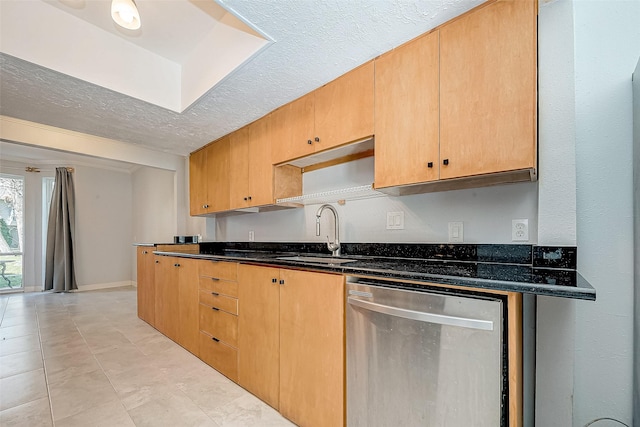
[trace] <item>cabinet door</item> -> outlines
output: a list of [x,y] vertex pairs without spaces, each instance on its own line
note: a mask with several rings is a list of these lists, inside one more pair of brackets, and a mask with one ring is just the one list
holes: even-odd
[[271,117],[273,129],[273,135],[271,151],[272,155],[272,163],[276,164],[301,157],[313,153],[314,149],[313,143],[314,125],[314,93],[312,92],[295,101],[280,108],[272,113]]
[[189,158],[189,177],[190,199],[190,213],[192,216],[201,215],[207,212],[207,208],[205,207],[208,203],[207,199],[208,195],[207,190],[207,149],[205,148],[191,154]]
[[[315,91],[315,119],[314,151],[320,151],[367,137],[374,134],[374,63],[372,61],[347,73]],[[318,137],[319,141],[315,142],[315,137]]]
[[206,213],[218,212],[228,210],[230,205],[229,184],[229,152],[230,148],[229,141],[229,136],[225,136],[213,144],[207,147],[207,166],[206,170],[207,176],[207,198],[209,206]]
[[178,268],[178,309],[179,314],[178,329],[178,343],[193,354],[198,355],[199,341],[199,318],[198,314],[199,296],[199,281],[196,260],[184,258],[179,258],[176,262],[180,265]]
[[277,409],[279,404],[279,320],[279,270],[275,268],[241,265],[238,269],[239,295],[238,337],[239,369],[239,384],[270,405]]
[[536,1],[509,0],[496,2],[464,16],[441,28],[440,45],[441,84],[440,95],[441,125],[440,151],[441,163],[440,175],[441,179],[536,167]]
[[376,60],[375,101],[376,132],[375,143],[375,184],[377,188],[437,180],[439,161],[439,123],[438,32],[436,31],[411,42],[382,56]]
[[281,269],[281,279],[284,283],[280,288],[280,413],[298,425],[335,427],[344,425],[344,280],[342,276]]
[[153,248],[149,247],[139,246],[137,249],[137,291],[138,317],[153,326],[155,319],[155,294],[154,271],[154,255],[152,254]]
[[249,141],[248,168],[249,179],[248,184],[248,193],[249,201],[251,206],[260,206],[274,203],[273,189],[274,187],[274,172],[271,160],[271,116],[266,116],[248,126]]
[[230,205],[231,209],[246,207],[250,205],[249,196],[249,176],[250,140],[249,127],[245,126],[229,135],[229,143],[230,147],[229,152],[229,183]]
[[155,256],[155,268],[154,272],[156,293],[155,304],[155,325],[156,329],[172,340],[177,341],[178,331],[177,327],[179,315],[178,312],[178,270],[174,265],[178,263],[178,259],[173,257]]

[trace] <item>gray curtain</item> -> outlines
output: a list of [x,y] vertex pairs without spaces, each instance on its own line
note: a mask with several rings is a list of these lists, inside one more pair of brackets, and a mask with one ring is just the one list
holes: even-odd
[[55,184],[51,202],[48,222],[46,256],[45,279],[45,290],[52,290],[56,292],[66,292],[77,288],[74,265],[75,223],[75,201],[73,175],[66,167],[56,168]]

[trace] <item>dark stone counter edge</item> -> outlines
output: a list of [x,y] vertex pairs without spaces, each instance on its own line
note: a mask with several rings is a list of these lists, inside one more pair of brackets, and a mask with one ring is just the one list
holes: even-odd
[[[351,267],[347,265],[335,266],[314,264],[291,261],[279,260],[272,258],[267,259],[245,258],[218,255],[190,254],[175,252],[164,252],[154,251],[153,253],[159,255],[199,259],[236,262],[246,264],[276,267],[284,267],[301,269],[309,271],[336,273],[347,275],[375,277],[382,279],[388,279],[409,280],[437,284],[453,285],[481,289],[506,291],[548,296],[596,301],[596,290],[578,272],[576,286],[569,287],[544,284],[452,276],[390,270],[386,269],[372,269]],[[404,284],[408,290],[417,285],[414,284]]]

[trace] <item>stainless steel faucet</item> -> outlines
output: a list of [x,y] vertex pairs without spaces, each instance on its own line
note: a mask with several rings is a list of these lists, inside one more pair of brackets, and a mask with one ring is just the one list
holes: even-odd
[[326,209],[330,210],[334,216],[335,229],[334,233],[335,237],[334,243],[330,241],[327,234],[327,248],[331,251],[333,256],[340,256],[339,226],[339,219],[338,214],[335,208],[328,204],[323,204],[318,210],[316,214],[316,236],[320,236],[320,222],[322,213]]

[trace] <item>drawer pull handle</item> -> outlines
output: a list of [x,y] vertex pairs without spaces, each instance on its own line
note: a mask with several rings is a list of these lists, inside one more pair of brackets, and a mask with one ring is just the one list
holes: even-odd
[[210,293],[214,296],[219,296],[219,293],[213,292]]
[[284,280],[280,280],[279,283],[280,285],[284,285],[285,281]]
[[272,278],[272,283],[277,283],[277,279],[276,278]]
[[179,263],[175,263],[174,265],[175,267],[179,267],[181,265]]
[[221,310],[220,309],[216,307],[212,307],[213,310],[217,311]]
[[219,342],[220,340],[214,337],[212,337],[212,340],[216,342]]
[[144,254],[148,254],[148,251],[145,250],[141,252]]
[[215,281],[219,281],[220,279],[215,277],[211,277],[211,280]]

